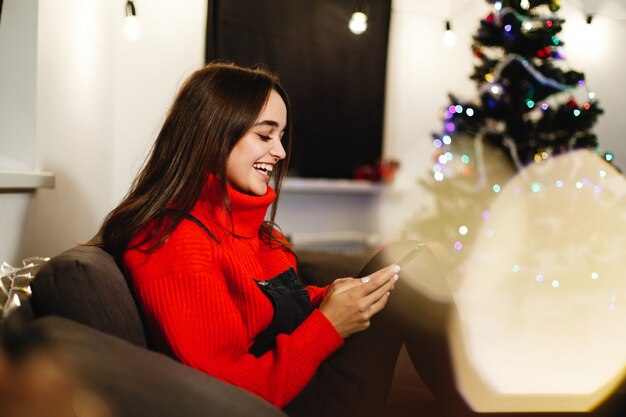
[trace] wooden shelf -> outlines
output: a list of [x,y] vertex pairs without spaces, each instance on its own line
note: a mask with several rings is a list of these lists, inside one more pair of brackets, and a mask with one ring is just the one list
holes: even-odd
[[0,170],[0,191],[15,190],[32,190],[42,188],[54,188],[55,184],[55,174],[48,172],[11,171]]
[[383,184],[360,180],[336,179],[287,177],[283,182],[282,187],[282,192],[290,193],[313,194],[378,194],[387,187]]

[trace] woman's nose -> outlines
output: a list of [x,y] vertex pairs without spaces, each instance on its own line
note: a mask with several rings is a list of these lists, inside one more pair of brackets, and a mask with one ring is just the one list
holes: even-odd
[[282,160],[286,157],[286,152],[283,146],[282,141],[278,138],[273,140],[273,145],[271,149],[270,150],[270,154],[275,157]]

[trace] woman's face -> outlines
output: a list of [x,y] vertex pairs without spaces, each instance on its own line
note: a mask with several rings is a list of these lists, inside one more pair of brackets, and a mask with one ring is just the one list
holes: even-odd
[[276,91],[272,90],[263,110],[253,126],[236,144],[229,155],[226,168],[227,180],[228,184],[235,189],[246,194],[262,196],[266,194],[268,182],[272,171],[277,162],[285,158],[286,154],[281,142],[286,124],[287,114],[286,106],[280,95]]

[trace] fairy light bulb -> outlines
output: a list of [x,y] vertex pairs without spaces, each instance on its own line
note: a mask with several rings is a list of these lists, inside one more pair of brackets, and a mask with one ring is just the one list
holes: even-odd
[[445,23],[445,31],[443,37],[443,43],[445,47],[452,47],[455,45],[456,41],[456,34],[452,31],[451,27],[451,23],[448,19]]
[[359,35],[363,33],[367,30],[368,26],[368,18],[367,14],[362,11],[355,11],[352,15],[349,22],[349,28],[352,33]]
[[124,36],[131,42],[136,42],[140,38],[142,33],[140,24],[137,18],[135,6],[133,1],[128,0],[125,7],[126,12],[125,13],[126,15],[123,28]]

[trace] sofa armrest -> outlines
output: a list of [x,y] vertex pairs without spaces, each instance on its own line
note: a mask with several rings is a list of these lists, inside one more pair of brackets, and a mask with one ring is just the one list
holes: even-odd
[[186,366],[166,356],[137,346],[123,340],[61,317],[49,316],[32,321],[33,329],[42,334],[50,350],[70,372],[101,397],[110,408],[115,416],[122,417],[158,416],[163,417],[219,417],[223,416],[242,417],[246,416],[287,417],[282,411],[260,398],[241,389]]

